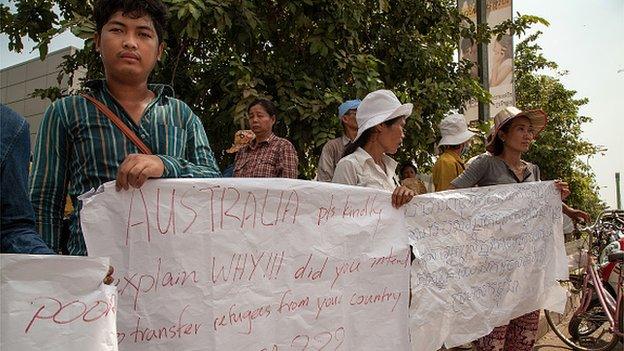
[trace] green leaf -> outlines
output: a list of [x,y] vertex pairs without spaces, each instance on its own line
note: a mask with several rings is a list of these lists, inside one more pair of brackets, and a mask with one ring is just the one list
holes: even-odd
[[200,13],[195,6],[191,3],[188,4],[188,9],[194,19],[197,20],[200,18]]
[[[414,160],[424,173],[432,167],[433,146],[438,137],[437,125],[448,110],[460,108],[471,98],[487,102],[491,97],[471,75],[471,65],[455,59],[462,38],[475,43],[485,43],[506,33],[527,33],[536,24],[549,24],[545,19],[529,15],[520,15],[493,28],[486,24],[476,25],[459,14],[455,1],[441,0],[315,1],[186,0],[166,0],[169,10],[166,40],[165,62],[157,65],[149,80],[173,85],[177,97],[186,102],[202,120],[212,148],[221,166],[232,163],[231,156],[223,153],[231,144],[233,133],[244,125],[247,104],[256,97],[268,97],[276,103],[278,111],[275,133],[292,141],[298,150],[302,177],[313,178],[322,144],[342,131],[336,112],[338,105],[346,99],[363,98],[371,91],[382,88],[393,90],[401,101],[415,103],[414,113],[405,130],[406,137],[400,150],[393,156],[399,161]],[[563,74],[554,62],[543,56],[535,40],[518,43],[514,65],[516,99],[520,108],[544,108],[551,116],[549,129],[543,132],[527,157],[539,165],[546,177],[553,175],[570,180],[574,193],[569,200],[572,205],[595,211],[600,205],[590,167],[576,160],[579,155],[596,154],[597,148],[582,139],[580,125],[589,121],[577,111],[588,101],[563,87],[559,80]],[[68,28],[80,38],[91,38],[94,31],[90,6],[71,0],[15,1],[19,12],[11,13],[5,5],[0,4],[0,25],[8,40],[8,49],[18,51],[23,48],[22,39],[28,37],[35,41],[40,55],[45,56],[49,39]],[[61,73],[69,76],[80,67],[86,67],[88,79],[103,77],[101,62],[93,49],[93,41],[88,39],[83,49],[65,60]],[[483,151],[483,141],[475,143],[474,152]],[[529,39],[537,38],[539,32],[530,31]]]

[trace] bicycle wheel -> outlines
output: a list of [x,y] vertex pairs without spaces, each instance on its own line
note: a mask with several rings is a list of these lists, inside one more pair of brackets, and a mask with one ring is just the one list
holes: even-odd
[[562,315],[551,311],[545,310],[545,314],[548,324],[556,335],[567,345],[578,351],[607,351],[612,349],[618,344],[619,338],[609,330],[610,325],[602,307],[597,299],[592,300],[587,309],[576,315],[574,313],[580,309],[581,294],[581,290],[573,286],[578,284],[572,282],[567,282],[569,292],[567,313]]

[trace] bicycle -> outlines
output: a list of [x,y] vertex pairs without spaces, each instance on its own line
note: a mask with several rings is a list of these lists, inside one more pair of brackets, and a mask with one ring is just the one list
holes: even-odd
[[620,241],[619,235],[624,231],[624,211],[608,211],[601,214],[593,225],[578,229],[575,225],[575,233],[579,239],[583,233],[587,234],[587,249],[582,244],[579,248],[582,259],[579,269],[569,275],[569,280],[560,283],[567,288],[569,293],[568,302],[573,313],[569,320],[559,323],[565,316],[552,311],[544,310],[548,324],[556,335],[567,345],[578,351],[607,351],[613,349],[624,337],[624,252],[621,248],[605,255],[609,265],[615,266],[617,275],[617,282],[614,287],[605,282],[600,273],[606,266],[600,267],[597,259],[611,243]]

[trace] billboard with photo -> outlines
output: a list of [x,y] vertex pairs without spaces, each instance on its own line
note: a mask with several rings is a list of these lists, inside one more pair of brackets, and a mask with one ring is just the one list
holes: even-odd
[[[492,95],[492,102],[490,106],[490,118],[506,106],[515,104],[515,96],[513,88],[513,36],[505,35],[498,40],[494,37],[488,47],[488,56],[489,90]],[[507,20],[512,18],[512,0],[487,0],[487,22],[491,28]],[[465,38],[460,42],[459,59],[466,59],[475,63],[472,73],[474,77],[478,79],[477,56],[477,44]],[[477,17],[476,0],[458,0],[458,7],[461,13],[476,23]],[[478,104],[476,100],[471,100],[466,104],[464,114],[468,121],[478,120]]]

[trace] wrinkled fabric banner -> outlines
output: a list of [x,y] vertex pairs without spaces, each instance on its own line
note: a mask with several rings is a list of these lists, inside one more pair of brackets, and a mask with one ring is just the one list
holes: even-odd
[[116,287],[104,285],[102,281],[108,270],[108,259],[64,256],[1,254],[0,259],[1,332],[0,343],[0,350],[93,351],[118,351],[116,339]]
[[391,208],[390,193],[366,188],[284,179],[228,179],[183,179],[150,181],[140,189],[117,192],[113,183],[106,183],[97,193],[83,197],[82,226],[90,255],[111,257],[119,293],[118,338],[119,350],[408,350],[409,249],[402,211]]
[[526,313],[542,308],[563,312],[566,298],[564,289],[556,281],[567,279],[568,273],[562,230],[562,216],[560,195],[551,181],[475,188],[428,194],[416,197],[405,208],[407,229],[416,259],[412,264],[411,283],[413,298],[410,310],[410,326],[412,349],[421,351],[436,350],[444,344],[448,347],[454,347],[486,335],[494,328]]

